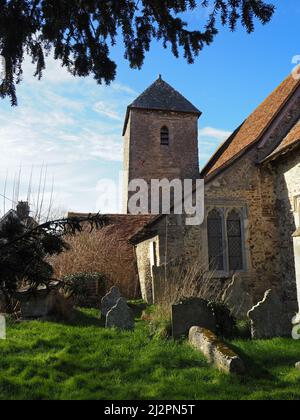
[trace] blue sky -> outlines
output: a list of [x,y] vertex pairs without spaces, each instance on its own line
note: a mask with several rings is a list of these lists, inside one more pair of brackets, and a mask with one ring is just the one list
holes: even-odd
[[[54,178],[54,213],[70,210],[87,212],[92,211],[117,211],[117,202],[112,200],[106,204],[101,201],[101,190],[105,184],[102,179],[117,181],[122,167],[122,127],[127,105],[156,79],[159,74],[204,112],[199,122],[199,145],[201,167],[206,162],[218,146],[293,69],[292,58],[300,54],[299,37],[300,2],[296,0],[276,0],[277,11],[271,23],[264,27],[257,22],[255,33],[249,36],[241,27],[235,34],[223,28],[212,46],[206,48],[193,65],[188,65],[183,58],[176,59],[158,43],[154,43],[141,71],[131,69],[124,59],[121,42],[111,53],[118,65],[118,73],[115,83],[108,87],[99,86],[91,79],[76,79],[69,75],[52,59],[48,59],[48,68],[42,81],[32,78],[33,70],[29,62],[25,63],[24,79],[18,90],[19,107],[11,108],[7,100],[0,102],[0,136],[1,142],[0,165],[0,193],[3,193],[6,176],[8,177],[6,195],[12,199],[14,178],[21,168],[20,199],[26,199],[30,173],[33,166],[33,190],[31,198],[33,208],[36,203],[41,168],[47,168],[44,207],[50,201],[52,182]],[[186,18],[194,28],[203,23],[203,12],[188,13]],[[3,204],[0,197],[0,208],[3,212]]]

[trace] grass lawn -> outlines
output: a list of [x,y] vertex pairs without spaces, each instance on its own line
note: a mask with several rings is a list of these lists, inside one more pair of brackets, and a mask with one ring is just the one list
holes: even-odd
[[0,341],[0,399],[197,399],[300,399],[300,372],[292,367],[300,360],[300,341],[280,339],[254,342],[236,341],[231,344],[242,355],[248,366],[248,375],[243,378],[227,376],[210,367],[199,353],[195,351],[186,343],[176,343],[171,340],[151,339],[147,325],[140,321],[134,333],[121,333],[114,330],[105,330],[97,317],[97,311],[83,311],[74,326],[52,323],[32,322],[9,326],[6,341]]

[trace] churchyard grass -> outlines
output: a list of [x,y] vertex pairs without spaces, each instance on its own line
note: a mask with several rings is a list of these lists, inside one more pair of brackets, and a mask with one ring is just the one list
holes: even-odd
[[71,324],[43,322],[32,322],[8,325],[7,341],[0,341],[0,399],[161,399],[197,399],[300,399],[300,372],[293,368],[295,363],[300,360],[300,342],[286,339],[253,342],[240,340],[230,343],[238,353],[242,355],[247,365],[248,373],[245,377],[228,376],[217,371],[208,365],[202,356],[185,342],[178,342],[150,337],[148,323],[138,320],[135,332],[119,332],[115,330],[105,330],[101,321],[97,318],[98,312],[93,310],[84,310],[79,313],[78,319]]

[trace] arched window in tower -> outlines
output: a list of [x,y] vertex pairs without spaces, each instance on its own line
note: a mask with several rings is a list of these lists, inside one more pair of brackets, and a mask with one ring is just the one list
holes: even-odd
[[228,248],[229,270],[234,271],[243,270],[243,258],[242,235],[242,226],[240,214],[236,210],[232,210],[228,215],[227,220],[227,232]]
[[161,145],[168,146],[169,146],[169,131],[168,127],[165,126],[161,128]]
[[225,267],[224,260],[224,249],[223,242],[224,244],[223,225],[223,221],[222,216],[218,210],[213,210],[209,213],[207,221],[208,239],[209,263],[209,269],[212,271],[224,271]]

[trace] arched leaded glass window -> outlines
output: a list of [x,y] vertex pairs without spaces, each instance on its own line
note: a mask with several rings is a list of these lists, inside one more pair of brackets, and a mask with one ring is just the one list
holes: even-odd
[[243,270],[243,259],[242,236],[242,230],[241,217],[237,211],[233,210],[228,214],[227,221],[227,232],[228,248],[229,270],[234,271]]
[[161,145],[163,145],[168,146],[169,144],[169,131],[168,127],[165,126],[161,128]]
[[213,209],[208,215],[207,223],[208,235],[209,266],[210,270],[213,271],[217,270],[220,271],[224,271],[224,261],[223,230],[223,226],[222,217],[219,211]]

